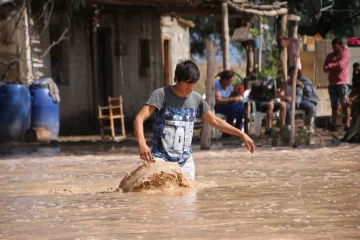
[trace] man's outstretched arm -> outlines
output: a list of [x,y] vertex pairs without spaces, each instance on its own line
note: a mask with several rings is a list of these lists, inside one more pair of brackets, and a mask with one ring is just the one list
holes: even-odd
[[136,117],[134,121],[134,130],[136,138],[138,143],[139,151],[140,158],[145,161],[152,161],[152,157],[150,148],[147,146],[146,141],[144,134],[144,127],[143,125],[145,120],[147,120],[152,114],[155,111],[156,107],[152,105],[145,105],[139,112]]
[[204,119],[212,126],[218,129],[223,132],[231,134],[237,136],[241,138],[248,149],[251,153],[255,151],[255,146],[253,141],[247,134],[236,128],[232,126],[225,121],[215,116],[212,112],[213,111],[207,111],[203,116]]

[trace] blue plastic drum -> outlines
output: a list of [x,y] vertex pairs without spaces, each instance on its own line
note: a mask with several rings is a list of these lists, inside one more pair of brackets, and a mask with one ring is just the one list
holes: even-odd
[[51,133],[51,139],[56,141],[59,131],[60,124],[59,121],[59,103],[55,102],[53,98],[50,94],[50,89],[42,85],[30,85],[31,105],[31,128],[41,127],[45,127],[49,129]]
[[9,83],[0,86],[0,142],[11,141],[19,141],[23,140],[25,132],[29,129],[30,125],[30,108],[31,104],[30,95],[28,87],[22,84],[16,84]]

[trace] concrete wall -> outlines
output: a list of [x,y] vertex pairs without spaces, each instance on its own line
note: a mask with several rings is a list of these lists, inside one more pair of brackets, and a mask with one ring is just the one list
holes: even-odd
[[[313,60],[308,59],[305,61],[314,63],[314,72],[313,77],[314,75],[313,83],[317,86],[319,95],[319,102],[317,112],[319,116],[331,116],[331,105],[329,96],[327,88],[328,84],[328,74],[323,71],[323,65],[326,58],[329,53],[332,52],[331,41],[333,40],[318,40],[315,44],[315,51],[307,56],[309,58],[313,57]],[[352,84],[351,77],[352,79],[352,67],[353,63],[360,61],[360,49],[355,47],[349,47],[350,54],[351,60],[350,58],[349,75],[349,83]],[[311,75],[310,71],[308,74]],[[303,67],[307,65],[305,64]],[[304,63],[304,61],[301,62]]]
[[[138,112],[145,103],[153,90],[162,86],[163,80],[163,72],[161,52],[160,14],[144,9],[134,12],[108,14],[102,25],[112,27],[114,33],[112,43],[113,45],[120,44],[123,51],[119,56],[113,55],[113,78],[114,82],[113,91],[113,95],[122,95],[124,100],[124,110],[126,121],[132,121]],[[139,74],[139,41],[142,39],[150,39],[150,70],[149,77],[141,77]]]
[[[6,72],[5,82],[15,82],[20,81],[27,85],[32,77],[31,66],[31,61],[28,32],[28,19],[26,11],[19,11],[18,7],[9,4],[1,7],[2,13],[3,13],[0,19],[0,77]],[[11,62],[15,62],[14,64],[10,64]],[[8,71],[7,70],[10,65],[11,66]]]
[[32,60],[34,79],[46,77],[52,77],[51,53],[46,54],[44,58],[38,58],[46,52],[52,42],[50,42],[50,28],[59,28],[60,35],[66,28],[70,28],[66,35],[68,39],[61,41],[57,46],[61,46],[63,63],[62,71],[65,83],[58,82],[58,79],[54,79],[60,92],[60,135],[74,135],[91,133],[94,126],[95,119],[91,116],[94,116],[92,88],[92,81],[90,69],[89,38],[87,29],[86,28],[87,24],[84,20],[74,19],[69,23],[67,17],[64,13],[54,12],[51,19],[49,26],[41,36],[40,33],[43,27],[38,27],[36,32],[32,34]]
[[60,133],[68,135],[87,134],[93,132],[94,125],[95,121],[94,117],[92,83],[90,59],[90,46],[88,30],[89,24],[84,21],[79,21],[74,19],[71,23],[71,31],[69,32],[70,40],[62,42],[64,49],[63,58],[66,64],[64,64],[64,76],[66,84],[58,84],[61,97],[60,110],[60,114],[61,118],[60,123]]
[[[104,12],[100,24],[101,28],[111,29],[111,40],[109,46],[111,54],[110,61],[112,68],[112,83],[110,95],[122,95],[124,100],[124,112],[127,121],[132,121],[137,113],[144,104],[153,90],[161,86],[163,82],[162,78],[163,74],[161,52],[160,14],[145,9],[135,12],[128,11],[110,12]],[[84,16],[76,17],[72,19],[69,34],[70,39],[61,43],[64,51],[63,56],[65,60],[64,69],[65,84],[57,84],[59,89],[61,98],[60,107],[60,135],[99,134],[97,117],[98,113],[97,106],[101,103],[98,99],[95,80],[92,73],[91,50],[90,18]],[[139,39],[150,39],[150,72],[148,77],[139,77]],[[38,76],[51,76],[51,68],[50,57],[47,56],[40,67],[35,68]],[[64,28],[68,26],[62,14],[55,13],[51,25],[60,25]],[[38,48],[44,51],[49,44],[49,30],[41,39]],[[116,51],[117,47],[120,51]]]
[[171,56],[172,70],[171,79],[173,80],[175,70],[177,62],[182,59],[189,59],[191,55],[190,52],[190,38],[189,27],[182,24],[177,21],[176,18],[169,16],[161,16],[161,33],[166,36],[170,37],[171,45]]

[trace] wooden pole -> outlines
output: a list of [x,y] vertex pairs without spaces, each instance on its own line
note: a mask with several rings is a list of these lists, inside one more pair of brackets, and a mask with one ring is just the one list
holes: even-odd
[[[211,111],[213,111],[215,104],[215,83],[214,85],[215,77],[216,58],[217,48],[217,44],[212,41],[208,39],[206,39],[206,46],[207,68],[206,91],[206,100],[209,105],[211,109]],[[209,150],[211,147],[212,127],[208,122],[204,121],[203,120],[203,124],[201,136],[201,150]]]
[[34,78],[33,75],[32,63],[31,48],[31,43],[30,28],[31,24],[29,22],[29,16],[27,10],[25,10],[24,13],[24,21],[25,39],[25,43],[26,49],[25,54],[26,58],[26,73],[25,75],[26,83],[24,84],[29,85]]
[[230,59],[229,48],[230,44],[229,35],[228,14],[228,9],[227,0],[226,0],[221,3],[221,7],[222,27],[222,41],[223,61],[223,69],[226,70],[230,70]]
[[[287,62],[287,46],[280,46],[280,61],[281,67],[280,65],[281,75],[281,82],[284,83],[287,79],[287,73],[288,69]],[[279,37],[287,37],[286,35],[286,31],[288,19],[287,15],[283,15],[281,18],[281,26],[280,33]]]
[[254,50],[252,44],[248,41],[246,42],[247,58],[246,75],[247,76],[251,76],[252,72],[253,74],[254,66]]
[[[292,96],[291,115],[291,134],[290,138],[291,140],[290,142],[291,146],[295,146],[295,131],[296,125],[295,127],[295,122],[296,100],[295,102],[296,96],[296,84],[298,69],[299,64],[295,64],[295,68],[293,76],[289,76],[292,78]],[[295,43],[294,53],[295,55],[295,63],[297,63],[299,58],[300,50],[300,40],[298,39],[294,39]]]
[[[292,34],[292,39],[298,39],[298,24],[300,20],[300,17],[292,14],[291,13],[288,17],[289,22],[295,22],[293,23]],[[288,49],[289,63],[290,66],[294,66],[295,64],[295,55],[294,57],[295,51],[295,41],[290,44]]]
[[262,24],[263,17],[260,16],[259,19],[259,34],[260,40],[258,51],[258,72],[261,72],[262,70],[262,53],[263,37],[263,22]]
[[277,6],[281,6],[277,9],[271,9],[275,7],[270,5],[270,9],[262,9],[264,10],[258,9],[248,8],[242,7],[239,5],[229,1],[227,3],[230,8],[238,12],[248,14],[260,16],[273,16],[286,15],[288,12],[288,8],[284,6],[288,3],[284,2]]

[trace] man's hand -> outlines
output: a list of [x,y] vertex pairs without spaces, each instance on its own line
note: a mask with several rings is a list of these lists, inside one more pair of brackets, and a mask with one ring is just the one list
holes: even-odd
[[148,162],[155,162],[153,158],[152,157],[151,151],[149,147],[147,146],[146,142],[139,142],[139,154],[141,159]]
[[234,96],[236,97],[232,97],[235,102],[240,102],[244,99],[243,98],[242,96]]
[[344,103],[346,107],[350,107],[352,103],[352,99],[348,97],[349,98],[345,98],[344,101]]
[[252,153],[255,151],[255,146],[253,141],[248,135],[244,133],[241,138],[242,138],[243,141],[248,150]]
[[155,110],[157,108],[153,105],[145,105],[140,111],[135,118],[134,125],[134,130],[136,138],[138,142],[139,152],[140,158],[145,161],[153,161],[151,152],[149,147],[147,146],[145,137],[144,136],[144,127],[143,125],[145,120],[149,118]]
[[281,101],[282,101],[291,103],[292,101],[292,97],[290,96],[282,96],[280,97]]

